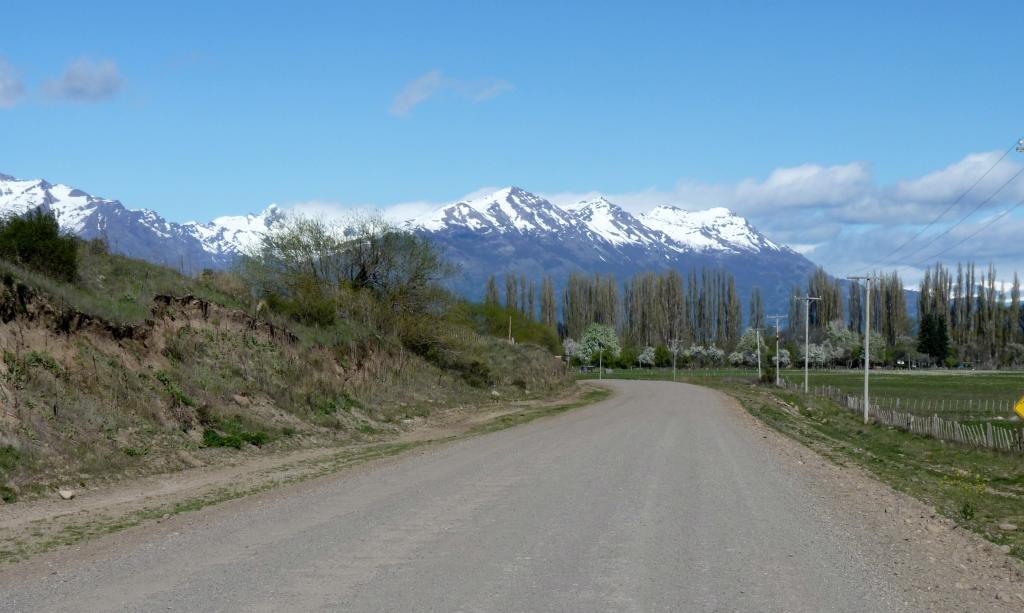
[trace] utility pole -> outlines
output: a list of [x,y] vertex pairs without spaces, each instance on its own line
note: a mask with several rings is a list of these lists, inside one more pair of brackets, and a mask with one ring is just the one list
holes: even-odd
[[678,348],[678,339],[670,339],[670,347],[672,354],[672,380],[676,382],[676,373]]
[[776,378],[776,386],[780,386],[780,367],[781,369],[779,346],[780,330],[779,323],[780,319],[787,317],[783,315],[771,315],[766,317],[766,319],[775,319],[776,339],[776,351],[775,356]]
[[812,297],[806,295],[801,299],[805,301],[805,345],[804,392],[809,393],[809,307],[811,302],[821,300],[821,297]]
[[864,385],[863,418],[866,425],[869,421],[869,379],[870,357],[870,339],[871,287],[874,277],[870,275],[866,276],[852,276],[847,278],[854,281],[864,280],[866,288],[865,313],[864,350],[863,361],[864,359]]
[[760,382],[762,375],[761,355],[760,348],[760,336],[761,328],[753,328],[756,334],[757,352],[758,381]]

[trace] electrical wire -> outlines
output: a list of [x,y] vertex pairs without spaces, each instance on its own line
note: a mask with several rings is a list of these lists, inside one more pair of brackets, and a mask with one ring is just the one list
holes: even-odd
[[935,217],[923,228],[879,260],[872,265],[865,268],[864,271],[889,263],[891,257],[924,234],[936,223],[957,205],[972,191],[1018,146],[1020,141],[1017,141],[1009,147],[996,162],[985,171],[971,186],[952,202]]
[[993,199],[1005,188],[1022,174],[1024,174],[1024,166],[1019,171],[1012,176],[990,195],[979,203],[955,223],[942,232],[934,236],[930,240],[907,256],[907,259],[917,256],[928,247],[935,243],[938,239],[948,235],[952,230],[961,225],[972,215]]
[[986,229],[991,226],[1010,213],[1024,205],[1024,199],[1023,199],[993,218],[969,235],[953,244],[948,246],[941,251],[910,266],[918,267],[924,265],[956,248],[958,246],[968,241],[976,236]]

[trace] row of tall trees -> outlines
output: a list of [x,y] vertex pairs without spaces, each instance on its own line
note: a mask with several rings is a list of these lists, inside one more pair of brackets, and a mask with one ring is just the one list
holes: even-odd
[[[916,326],[909,316],[905,284],[897,272],[873,275],[871,282],[871,327],[883,344],[885,361],[909,361],[953,364],[970,363],[982,366],[1024,365],[1024,324],[1019,277],[1015,272],[1011,286],[1001,283],[994,265],[980,271],[974,263],[960,264],[953,270],[940,264],[926,271],[919,285]],[[806,288],[794,287],[789,312],[790,339],[802,338],[805,313],[804,296],[809,295],[820,299],[810,303],[809,317],[812,339],[820,341],[826,337],[826,327],[838,325],[844,321],[847,330],[863,335],[865,287],[861,282],[850,283],[844,308],[840,283],[819,269],[809,277]]]
[[[568,278],[561,297],[562,336],[579,339],[590,325],[595,323],[609,326],[619,334],[626,346],[645,347],[667,346],[672,343],[733,348],[743,333],[743,302],[737,291],[734,277],[727,271],[716,269],[690,270],[685,280],[678,271],[637,274],[620,285],[614,275],[572,273]],[[551,278],[542,279],[538,312],[535,304],[536,284],[522,275],[508,274],[505,278],[504,306],[509,310],[527,315],[551,326],[558,325],[558,311],[554,296],[554,284]],[[760,291],[756,288],[750,300],[750,321],[764,323],[764,309]],[[487,282],[484,301],[491,304],[503,304],[497,278],[493,276]]]
[[[931,334],[937,337],[947,337],[960,360],[993,365],[1024,365],[1024,321],[1022,315],[1020,280],[1015,272],[1008,292],[1005,285],[999,282],[995,267],[991,265],[984,271],[979,271],[974,263],[958,263],[955,272],[939,263],[926,272],[920,284],[918,302],[919,320],[931,319]],[[941,331],[934,326],[941,326]]]
[[[734,277],[727,271],[707,268],[689,271],[685,277],[677,271],[640,273],[620,284],[613,275],[571,273],[561,294],[561,326],[553,279],[543,278],[540,287],[523,275],[505,275],[504,307],[559,330],[562,337],[580,339],[591,324],[607,325],[617,332],[624,348],[715,347],[728,352],[735,351],[743,335],[743,303],[737,291]],[[919,286],[917,324],[909,316],[905,284],[897,272],[871,275],[872,359],[889,363],[974,363],[980,366],[1024,365],[1024,318],[1019,277],[1015,274],[1010,287],[1000,283],[993,265],[982,271],[972,263],[957,265],[955,272],[939,264],[926,272]],[[785,336],[794,359],[802,359],[805,312],[808,318],[813,355],[818,363],[854,363],[863,359],[860,348],[864,332],[865,281],[844,283],[819,268],[809,275],[805,285],[793,287]],[[746,320],[750,329],[765,329],[766,315],[760,288],[754,287],[747,301]],[[497,278],[489,278],[485,301],[495,304],[503,304]],[[803,300],[807,295],[816,298],[808,307]]]
[[553,328],[557,328],[558,322],[557,303],[555,299],[554,282],[549,276],[542,279],[539,294],[537,288],[536,282],[532,280],[528,281],[525,275],[510,274],[505,274],[504,283],[504,303],[499,288],[497,277],[493,275],[489,277],[486,287],[484,300],[485,304],[494,306],[503,304],[508,311],[524,315],[528,320],[537,321]]

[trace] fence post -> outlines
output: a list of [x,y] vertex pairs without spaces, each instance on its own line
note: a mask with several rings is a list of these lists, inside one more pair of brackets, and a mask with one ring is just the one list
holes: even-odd
[[990,448],[993,447],[993,428],[991,422],[986,422],[986,430],[985,434],[986,442],[986,446]]

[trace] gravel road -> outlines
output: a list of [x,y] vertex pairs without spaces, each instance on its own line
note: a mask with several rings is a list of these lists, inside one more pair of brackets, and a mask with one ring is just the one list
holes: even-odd
[[813,611],[887,611],[911,608],[903,590],[893,583],[876,536],[843,516],[844,503],[822,495],[805,471],[793,470],[771,441],[730,399],[703,388],[664,382],[614,382],[611,400],[507,430],[421,451],[293,488],[173,518],[155,530],[110,543],[87,556],[69,552],[38,572],[0,574],[0,611],[174,610],[179,611]]

